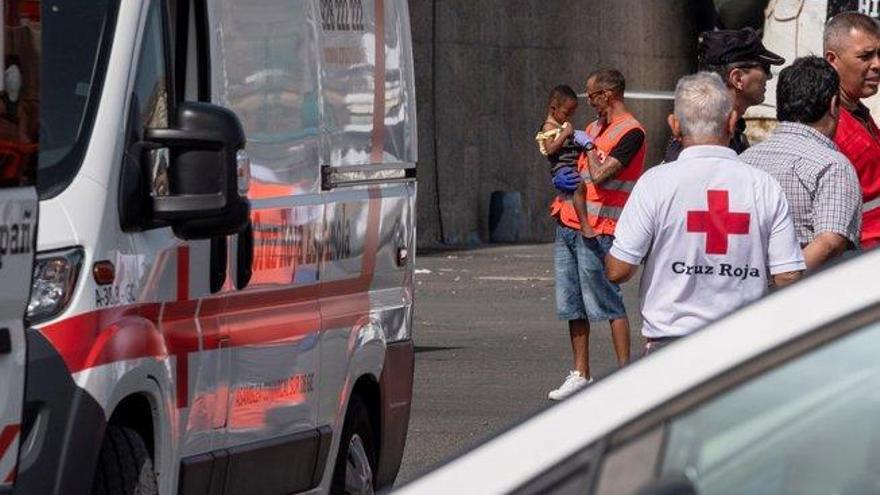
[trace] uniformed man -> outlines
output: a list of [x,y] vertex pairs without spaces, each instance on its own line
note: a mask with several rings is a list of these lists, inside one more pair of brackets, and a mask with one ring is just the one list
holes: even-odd
[[[749,107],[763,102],[765,98],[766,84],[771,76],[771,65],[782,65],[786,61],[782,57],[766,49],[762,43],[759,34],[751,28],[737,30],[720,30],[701,33],[698,43],[698,62],[701,70],[717,73],[726,84],[733,98],[733,106],[738,118],[728,146],[739,154],[749,148],[749,142],[745,134],[746,125],[743,116]],[[673,137],[670,142],[664,155],[664,163],[676,160],[682,149],[681,141]]]

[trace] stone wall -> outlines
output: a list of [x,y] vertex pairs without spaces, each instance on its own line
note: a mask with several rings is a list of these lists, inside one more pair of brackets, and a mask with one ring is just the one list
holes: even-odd
[[[419,133],[419,181],[418,222],[420,246],[471,245],[489,241],[489,200],[492,191],[518,191],[522,198],[521,242],[551,241],[555,225],[545,211],[555,192],[550,184],[546,160],[537,152],[533,137],[545,116],[546,97],[551,87],[564,82],[583,92],[586,74],[597,68],[618,68],[626,75],[628,90],[673,90],[676,79],[693,70],[696,34],[712,20],[712,1],[688,0],[411,0],[409,4],[414,45]],[[664,120],[672,107],[669,101],[630,100],[626,103],[648,129],[648,165],[658,163],[669,134]],[[574,122],[580,128],[595,115],[583,99]]]

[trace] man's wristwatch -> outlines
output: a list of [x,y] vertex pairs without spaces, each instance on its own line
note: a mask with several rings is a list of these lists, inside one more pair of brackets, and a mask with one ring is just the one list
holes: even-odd
[[590,151],[596,148],[595,144],[592,142],[588,142],[584,147],[584,148],[586,151]]

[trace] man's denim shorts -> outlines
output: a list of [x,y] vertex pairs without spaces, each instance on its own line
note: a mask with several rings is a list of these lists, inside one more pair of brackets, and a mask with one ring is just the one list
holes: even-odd
[[604,266],[604,259],[611,247],[614,237],[609,235],[600,235],[593,239],[584,238],[578,231],[557,225],[555,247],[556,301],[558,319],[563,320],[587,319],[591,321],[606,321],[627,317],[620,288],[606,278]]

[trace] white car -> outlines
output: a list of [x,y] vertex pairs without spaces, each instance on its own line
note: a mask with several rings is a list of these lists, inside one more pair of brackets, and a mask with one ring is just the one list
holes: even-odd
[[478,494],[522,493],[635,494],[880,494],[880,268],[880,249],[809,277],[639,361],[541,413],[399,490],[401,494],[459,493]]

